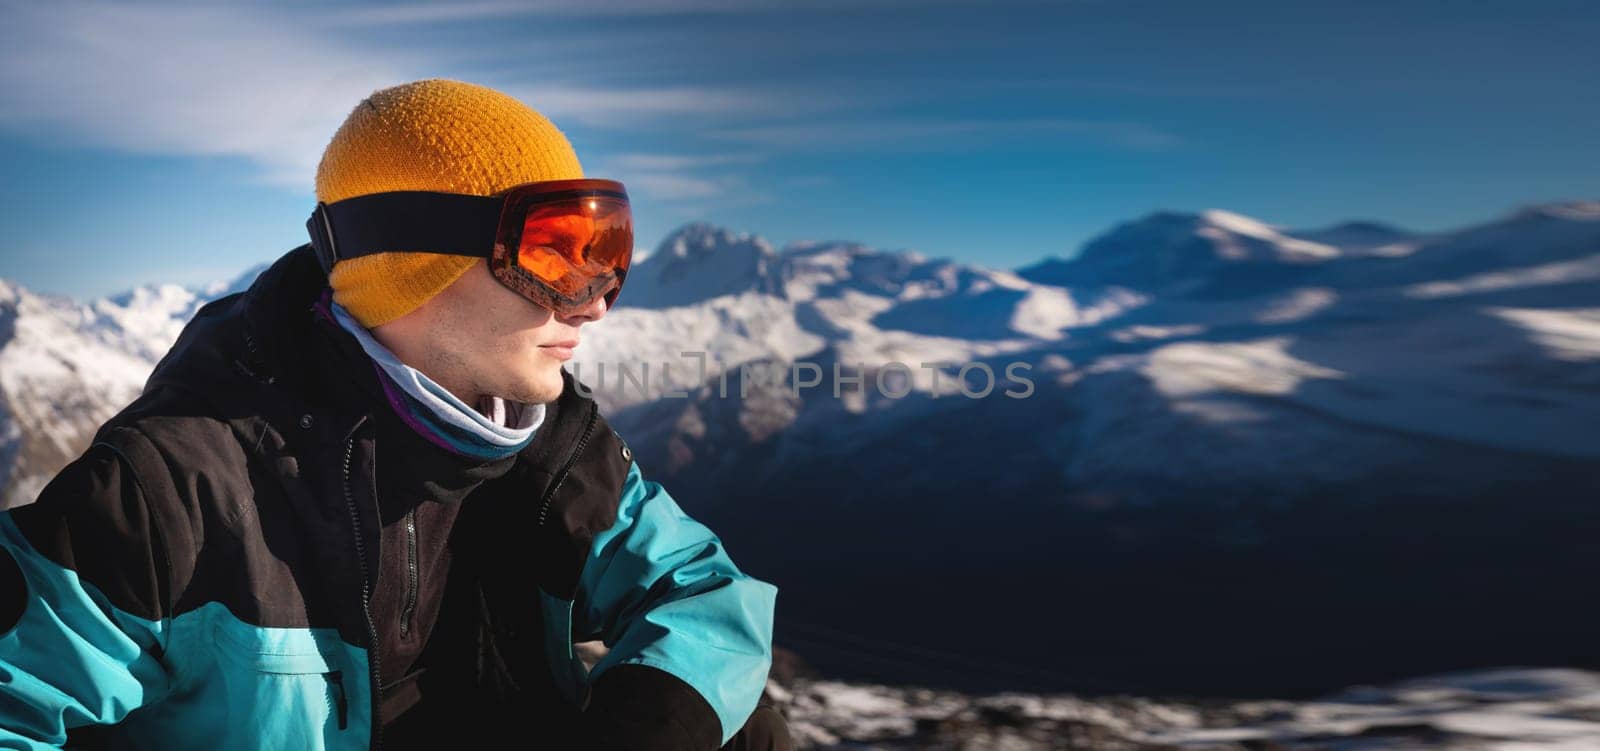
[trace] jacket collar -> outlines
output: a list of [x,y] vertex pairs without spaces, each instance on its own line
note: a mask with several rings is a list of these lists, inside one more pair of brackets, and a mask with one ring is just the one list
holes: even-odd
[[[372,419],[376,409],[388,409],[380,382],[364,349],[335,322],[322,318],[315,308],[328,284],[309,243],[286,252],[241,293],[214,301],[201,309],[152,378],[210,390],[217,408],[237,412],[241,389],[254,389],[262,397],[249,401],[288,444],[302,444],[319,455],[344,441],[357,426]],[[533,442],[519,453],[517,463],[557,464],[568,457],[571,444],[583,434],[595,405],[571,373],[563,369],[564,390],[558,400],[547,405],[545,420]]]
[[174,389],[190,401],[205,405],[208,413],[230,423],[243,442],[257,453],[274,446],[302,458],[329,456],[329,447],[344,442],[355,428],[372,417],[371,389],[378,388],[371,366],[354,367],[367,358],[356,342],[320,331],[311,307],[327,284],[308,243],[287,252],[262,272],[246,290],[212,301],[201,307],[185,326],[176,342],[155,368],[145,386],[147,392],[158,387]]
[[364,351],[332,321],[321,316],[315,308],[326,292],[327,282],[308,243],[286,253],[258,277],[239,299],[245,355],[262,381],[292,391],[307,403],[347,411],[367,412],[382,392]]

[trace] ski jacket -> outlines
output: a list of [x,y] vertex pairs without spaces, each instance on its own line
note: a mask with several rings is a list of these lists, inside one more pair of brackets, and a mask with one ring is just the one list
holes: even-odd
[[[659,484],[643,478],[629,448],[570,374],[530,445],[505,470],[464,497],[448,539],[451,559],[445,581],[411,581],[407,597],[437,598],[428,644],[406,676],[387,676],[378,659],[387,649],[373,620],[372,590],[377,572],[399,565],[415,572],[414,545],[385,545],[374,474],[374,413],[349,373],[350,347],[315,310],[327,284],[308,244],[286,253],[247,289],[203,305],[156,368],[137,399],[100,427],[90,446],[46,485],[35,503],[0,514],[0,748],[54,748],[72,744],[180,749],[351,749],[442,742],[459,745],[498,731],[552,739],[581,726],[585,747],[714,749],[732,737],[756,707],[770,666],[775,587],[739,571],[714,533],[688,516]],[[599,639],[611,649],[590,672],[576,656],[573,642]],[[404,734],[384,727],[402,712],[409,718]]]

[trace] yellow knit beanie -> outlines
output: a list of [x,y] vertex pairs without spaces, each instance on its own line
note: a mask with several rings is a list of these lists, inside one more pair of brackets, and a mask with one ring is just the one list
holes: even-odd
[[[547,118],[510,96],[486,87],[445,79],[426,79],[376,91],[353,109],[323,152],[316,177],[317,201],[331,203],[355,196],[388,191],[417,190],[488,196],[525,182],[583,178],[581,165],[567,138]],[[336,262],[328,278],[336,300],[368,329],[409,313],[456,280],[477,262],[476,258],[421,252],[426,248],[396,248],[391,251]]]

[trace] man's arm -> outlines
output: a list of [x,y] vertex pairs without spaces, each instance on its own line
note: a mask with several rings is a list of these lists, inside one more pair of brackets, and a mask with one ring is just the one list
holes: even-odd
[[744,724],[760,699],[771,663],[771,635],[777,587],[744,574],[731,562],[716,534],[686,515],[660,484],[643,479],[636,464],[630,463],[615,525],[595,538],[580,581],[574,616],[577,634],[604,639],[610,651],[591,671],[594,683],[586,718],[602,748],[715,749],[728,741]]
[[135,709],[161,699],[168,687],[168,676],[158,656],[164,651],[166,598],[170,580],[164,553],[153,544],[153,523],[140,486],[115,449],[98,442],[65,468],[44,488],[35,504],[0,513],[0,677],[0,749],[62,748],[72,727],[119,722]]

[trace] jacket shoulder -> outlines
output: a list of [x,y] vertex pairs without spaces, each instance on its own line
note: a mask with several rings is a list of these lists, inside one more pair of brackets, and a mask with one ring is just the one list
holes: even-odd
[[191,529],[179,505],[171,502],[171,480],[163,471],[138,468],[150,459],[153,447],[133,430],[123,428],[101,431],[80,456],[70,462],[47,483],[32,503],[10,510],[10,517],[22,539],[32,548],[30,552],[76,574],[79,580],[103,593],[118,609],[151,621],[172,615],[172,606],[192,570],[194,558]]
[[121,546],[74,552],[74,557],[111,568],[128,564],[120,557],[148,558],[148,565],[157,570],[160,596],[143,608],[144,615],[170,614],[194,577],[208,532],[232,528],[240,514],[238,499],[251,498],[247,452],[235,422],[207,412],[201,403],[170,387],[153,387],[100,427],[82,456],[59,473],[34,504],[41,519],[70,516],[72,525],[116,536]]

